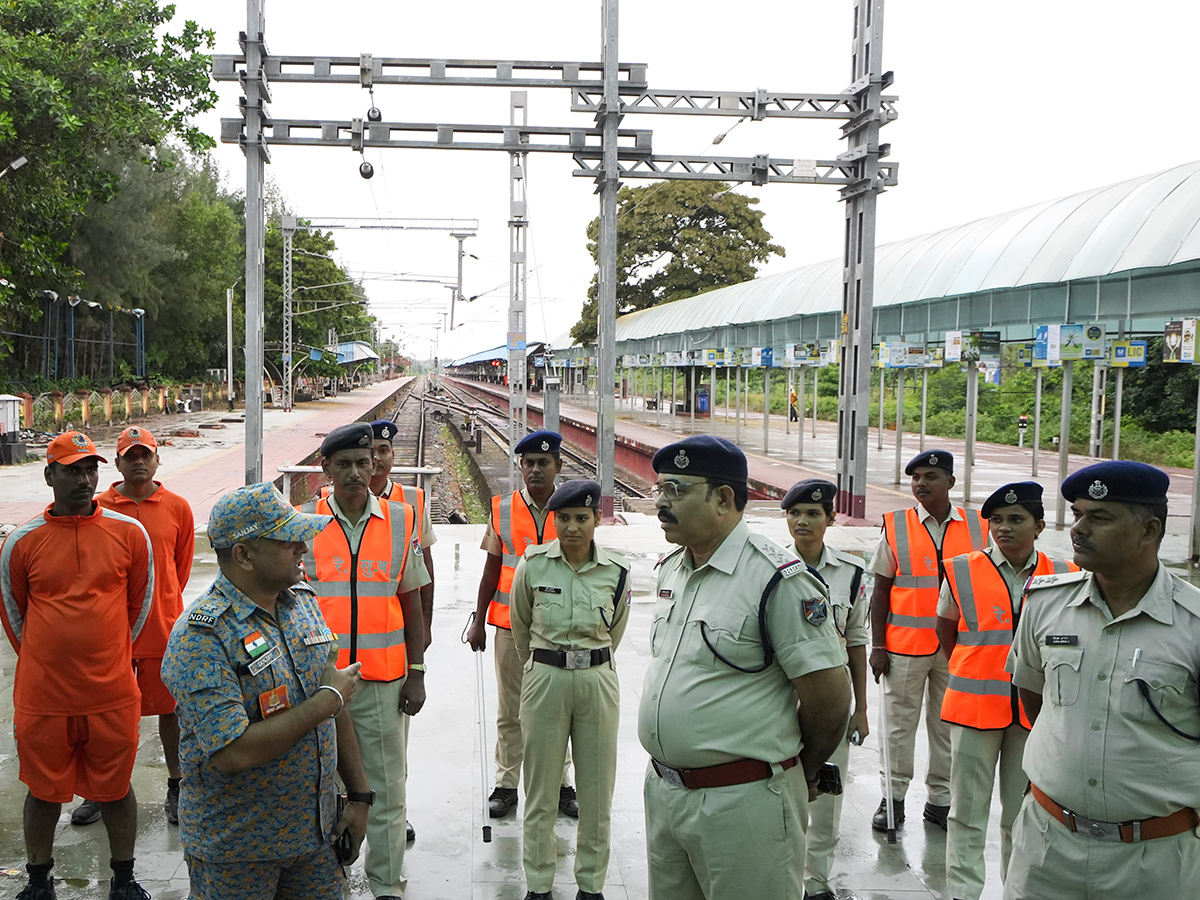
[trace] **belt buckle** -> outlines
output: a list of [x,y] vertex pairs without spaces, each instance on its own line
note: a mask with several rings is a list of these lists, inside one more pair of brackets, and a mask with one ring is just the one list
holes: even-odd
[[654,761],[654,767],[657,774],[665,781],[678,787],[685,787],[681,773],[675,769]]
[[572,670],[579,669],[584,669],[591,666],[591,650],[567,650],[565,653],[565,663],[564,668]]
[[[1078,829],[1083,830],[1090,836],[1099,840],[1112,841],[1121,842],[1120,826],[1115,824],[1100,822],[1092,820],[1086,820],[1086,827]],[[1081,818],[1077,816],[1077,821]]]

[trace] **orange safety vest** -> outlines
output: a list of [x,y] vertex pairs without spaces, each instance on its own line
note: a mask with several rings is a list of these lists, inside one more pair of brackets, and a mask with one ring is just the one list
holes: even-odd
[[[317,596],[325,621],[339,640],[338,667],[345,667],[357,661],[362,663],[361,676],[364,680],[386,682],[405,677],[408,671],[403,612],[397,594],[397,586],[402,578],[408,547],[413,540],[415,515],[408,504],[380,500],[383,520],[371,516],[364,530],[357,553],[350,553],[348,537],[337,518],[313,540],[303,559],[306,575]],[[327,497],[303,505],[301,512],[334,515]]]
[[489,605],[487,620],[490,625],[511,629],[509,597],[517,563],[528,546],[541,544],[556,538],[553,516],[547,514],[542,530],[539,532],[536,520],[521,492],[517,491],[509,495],[497,495],[492,498],[492,518],[503,546],[502,566],[496,591]]
[[[1013,610],[1009,588],[990,555],[982,550],[952,559],[946,567],[946,579],[960,611],[957,642],[949,663],[949,681],[940,711],[944,721],[982,730],[1004,729],[1017,722],[1028,731],[1031,725],[1005,666],[1020,613]],[[1078,566],[1070,562],[1052,559],[1039,551],[1032,576],[1078,571]]]
[[946,559],[984,548],[987,532],[986,524],[978,513],[957,508],[963,520],[951,519],[947,522],[941,547],[937,547],[930,532],[921,522],[916,507],[883,514],[885,538],[897,562],[897,571],[891,588],[885,640],[888,652],[909,656],[929,656],[940,651],[935,629],[937,602]]

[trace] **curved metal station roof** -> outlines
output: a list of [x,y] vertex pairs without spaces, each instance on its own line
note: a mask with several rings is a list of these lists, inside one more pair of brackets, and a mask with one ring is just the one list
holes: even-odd
[[[1132,270],[1164,267],[1200,258],[1200,160],[1163,171],[877,247],[874,305],[880,307],[989,291],[1099,277]],[[837,258],[620,316],[616,324],[616,341],[637,340],[707,328],[738,325],[841,311],[842,261]]]
[[[499,360],[507,362],[508,358],[507,344],[491,349],[482,351],[463,357],[455,359],[444,364],[442,368],[456,368],[476,363],[484,363]],[[537,353],[545,342],[539,341],[527,341],[526,349],[529,354]]]

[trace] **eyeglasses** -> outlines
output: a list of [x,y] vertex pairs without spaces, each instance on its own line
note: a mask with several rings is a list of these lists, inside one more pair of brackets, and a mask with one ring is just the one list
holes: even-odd
[[656,500],[662,496],[669,501],[677,500],[680,494],[695,486],[702,485],[712,484],[712,482],[706,480],[701,482],[685,483],[670,481],[655,484],[651,486],[651,496]]

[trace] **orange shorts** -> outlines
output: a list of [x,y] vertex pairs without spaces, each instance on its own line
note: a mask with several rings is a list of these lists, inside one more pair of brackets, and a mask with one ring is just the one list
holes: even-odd
[[130,789],[131,776],[138,748],[139,704],[135,703],[120,709],[78,716],[41,716],[14,712],[14,731],[19,762],[19,777],[35,798],[52,803],[68,803],[77,795],[101,802],[112,802],[124,798]]
[[141,716],[174,714],[176,709],[176,701],[161,680],[162,657],[153,657],[132,660],[141,696]]

